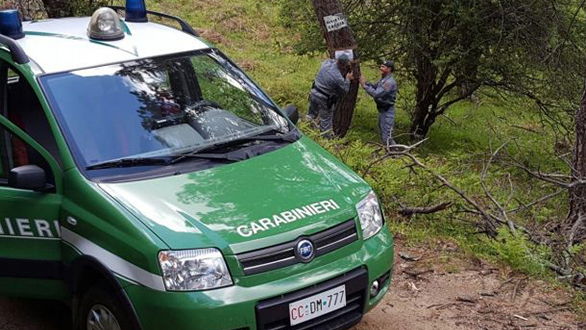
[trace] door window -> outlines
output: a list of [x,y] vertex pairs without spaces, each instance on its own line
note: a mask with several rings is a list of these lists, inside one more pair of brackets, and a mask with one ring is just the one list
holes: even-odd
[[[48,151],[60,162],[57,145],[42,107],[34,91],[24,77],[5,63],[0,62],[0,77],[2,81],[0,92],[0,113],[24,131]],[[54,184],[52,171],[48,163],[36,150],[6,129],[0,125],[0,184],[6,185],[9,171],[14,168],[25,165],[37,165],[45,170],[49,183]]]
[[8,184],[8,175],[11,169],[26,165],[36,165],[44,169],[47,176],[47,182],[54,185],[54,179],[51,168],[45,158],[39,154],[36,150],[27,144],[2,126],[0,126],[0,186]]

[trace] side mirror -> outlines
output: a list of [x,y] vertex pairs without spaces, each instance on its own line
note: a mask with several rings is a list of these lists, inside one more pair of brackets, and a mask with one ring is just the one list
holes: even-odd
[[297,107],[294,105],[291,104],[286,107],[283,110],[289,119],[295,124],[297,124],[299,120],[299,113]]
[[10,171],[8,179],[8,185],[14,188],[30,190],[40,191],[44,189],[47,184],[45,171],[41,168],[35,165],[27,165],[14,168]]

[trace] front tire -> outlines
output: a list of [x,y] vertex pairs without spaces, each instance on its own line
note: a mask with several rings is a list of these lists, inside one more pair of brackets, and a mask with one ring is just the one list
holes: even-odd
[[80,330],[127,330],[132,328],[128,318],[123,311],[125,310],[108,288],[102,285],[97,285],[90,288],[83,296],[80,303],[79,313],[77,318]]

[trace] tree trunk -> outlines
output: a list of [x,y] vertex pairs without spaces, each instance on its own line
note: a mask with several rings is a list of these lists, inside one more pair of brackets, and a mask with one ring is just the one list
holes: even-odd
[[427,134],[431,126],[435,121],[436,116],[435,112],[437,104],[436,103],[436,86],[437,68],[427,57],[418,55],[416,62],[416,70],[415,74],[417,82],[416,87],[416,105],[413,113],[412,114],[412,121],[410,131],[412,138],[416,140],[423,139]]
[[426,137],[428,133],[430,128],[436,120],[437,115],[433,106],[433,101],[425,98],[417,102],[414,112],[410,131],[411,135],[414,140],[420,140]]
[[[436,18],[431,21],[431,26],[427,27],[424,23],[425,20],[420,17],[414,17],[414,20],[408,23],[407,29],[409,34],[415,36],[415,43],[419,46],[408,49],[408,56],[414,64],[414,73],[416,80],[416,105],[411,115],[411,126],[410,130],[411,138],[415,140],[419,140],[425,138],[431,126],[435,121],[436,116],[435,112],[437,105],[436,97],[439,92],[436,81],[438,77],[438,67],[433,61],[437,56],[438,52],[428,39],[433,39],[431,33],[439,30],[442,23],[440,19]],[[440,2],[432,2],[425,4],[425,8],[438,16],[442,6]],[[411,6],[421,6],[420,0],[411,0]]]
[[43,2],[40,0],[16,0],[4,1],[0,0],[0,10],[5,9],[18,9],[22,15],[22,19],[27,20],[43,19],[47,17],[46,13],[43,6]]
[[[570,201],[570,207],[569,214],[563,226],[569,244],[577,243],[586,240],[586,184],[577,185],[570,189],[569,193]],[[579,107],[575,117],[576,131],[576,137],[572,173],[575,180],[586,180],[586,87]]]
[[336,135],[341,137],[345,136],[351,124],[357,96],[359,84],[358,78],[360,77],[360,67],[358,63],[358,53],[356,49],[357,45],[350,27],[348,26],[334,31],[328,32],[325,24],[324,17],[339,14],[343,14],[343,9],[338,0],[312,0],[316,15],[326,42],[328,49],[331,58],[335,58],[335,50],[353,50],[354,60],[351,64],[355,79],[351,83],[350,89],[343,99],[338,102],[335,109],[333,124],[333,130]]
[[70,0],[43,0],[44,6],[47,13],[50,18],[67,17],[74,16],[72,1]]

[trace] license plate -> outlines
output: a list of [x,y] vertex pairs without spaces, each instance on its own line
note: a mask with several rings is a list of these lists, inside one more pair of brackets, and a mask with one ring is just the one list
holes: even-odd
[[346,299],[345,284],[337,287],[317,294],[309,297],[289,304],[290,325],[293,326],[310,320],[342,308],[346,306]]

